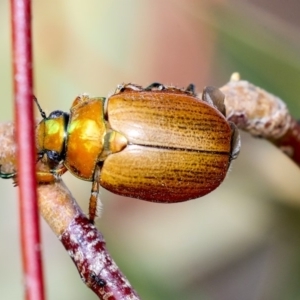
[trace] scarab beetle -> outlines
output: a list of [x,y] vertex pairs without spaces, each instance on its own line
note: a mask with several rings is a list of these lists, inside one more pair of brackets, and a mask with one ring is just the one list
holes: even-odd
[[240,149],[240,137],[236,126],[225,118],[224,96],[218,88],[208,87],[204,89],[201,99],[196,96],[193,84],[184,89],[169,87],[155,83],[146,88],[131,84],[125,84],[118,86],[114,94],[106,98],[90,98],[86,95],[78,97],[74,101],[69,114],[61,111],[54,111],[47,117],[39,106],[43,119],[38,125],[36,131],[39,158],[46,157],[52,169],[51,173],[38,172],[37,177],[39,182],[50,182],[68,170],[78,178],[93,182],[89,208],[89,216],[92,223],[96,215],[98,193],[100,185],[115,194],[154,202],[173,203],[197,198],[205,195],[219,186],[226,176],[231,161],[237,157]]

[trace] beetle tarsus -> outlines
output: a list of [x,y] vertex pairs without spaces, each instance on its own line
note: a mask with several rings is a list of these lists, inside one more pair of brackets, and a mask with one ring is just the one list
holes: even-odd
[[89,219],[92,224],[94,224],[95,219],[99,214],[98,208],[100,207],[99,191],[100,185],[100,177],[101,167],[98,165],[95,170],[92,186],[90,199],[89,204]]
[[231,128],[232,132],[231,143],[231,150],[230,161],[236,159],[239,154],[241,146],[241,140],[239,131],[237,127],[233,122],[229,122],[229,124]]
[[192,93],[190,94],[195,95],[195,85],[193,84],[189,84],[185,90],[185,92]]
[[144,88],[145,91],[149,91],[158,90],[160,91],[166,89],[164,85],[160,83],[156,82],[153,83],[148,86],[149,87]]
[[51,169],[50,172],[55,178],[58,178],[62,176],[68,169],[67,169],[64,165],[60,167],[55,169]]

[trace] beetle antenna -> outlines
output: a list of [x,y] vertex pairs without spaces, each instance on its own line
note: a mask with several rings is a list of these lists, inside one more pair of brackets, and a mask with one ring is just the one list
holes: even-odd
[[46,113],[44,112],[39,104],[38,100],[37,100],[36,96],[33,95],[33,99],[35,102],[37,106],[42,118],[44,119],[48,118],[46,116]]

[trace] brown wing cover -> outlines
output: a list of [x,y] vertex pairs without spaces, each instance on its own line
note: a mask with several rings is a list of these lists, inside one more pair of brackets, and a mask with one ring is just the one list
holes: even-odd
[[110,155],[105,161],[102,170],[100,184],[105,188],[119,195],[156,202],[179,202],[203,196],[218,186],[223,180],[226,175],[229,163],[229,156],[225,154],[217,154],[178,150],[162,149],[135,145],[131,145],[119,153]]
[[212,151],[230,153],[231,130],[226,120],[220,112],[203,101],[191,95],[163,92],[150,92],[144,91],[139,93],[133,92],[127,92],[114,95],[108,100],[108,118],[111,128],[125,135],[130,144],[146,145],[154,147],[176,148],[200,151]]

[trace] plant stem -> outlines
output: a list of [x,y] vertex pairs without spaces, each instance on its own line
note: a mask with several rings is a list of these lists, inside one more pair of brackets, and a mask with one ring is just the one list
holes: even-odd
[[31,0],[11,0],[12,36],[14,93],[15,105],[16,139],[18,148],[17,155],[17,162],[19,193],[21,249],[23,265],[25,292],[25,299],[30,300],[45,300],[43,281],[39,224],[39,220],[37,206],[37,198],[35,168],[36,164],[35,141],[33,107],[33,95],[32,90],[33,86],[32,71],[31,21]]

